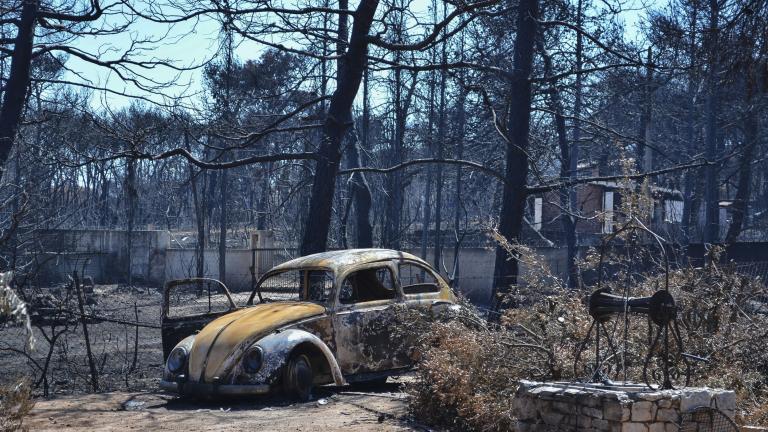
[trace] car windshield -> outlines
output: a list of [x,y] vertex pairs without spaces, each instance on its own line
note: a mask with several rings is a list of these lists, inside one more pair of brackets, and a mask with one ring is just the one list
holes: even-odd
[[257,286],[256,291],[260,291],[262,299],[274,301],[309,301],[323,304],[327,303],[331,296],[334,278],[331,271],[319,269],[296,269],[277,273],[267,277]]

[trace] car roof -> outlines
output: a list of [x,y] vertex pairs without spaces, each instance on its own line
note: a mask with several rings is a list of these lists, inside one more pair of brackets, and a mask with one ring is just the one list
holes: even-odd
[[326,268],[337,274],[342,273],[353,266],[380,261],[396,259],[405,259],[415,261],[425,266],[429,266],[426,262],[410,253],[388,249],[381,249],[372,248],[368,249],[356,249],[336,250],[319,253],[296,258],[274,267],[271,271],[280,271],[291,270],[301,268]]

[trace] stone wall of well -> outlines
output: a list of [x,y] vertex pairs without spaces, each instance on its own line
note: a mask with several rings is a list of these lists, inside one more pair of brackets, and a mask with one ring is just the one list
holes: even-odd
[[678,432],[683,414],[701,406],[717,408],[732,419],[735,411],[735,395],[734,391],[704,388],[693,388],[652,391],[640,385],[632,386],[604,386],[589,384],[561,383],[546,383],[522,381],[514,400],[514,414],[519,420],[517,430],[521,432],[589,431],[634,432]]

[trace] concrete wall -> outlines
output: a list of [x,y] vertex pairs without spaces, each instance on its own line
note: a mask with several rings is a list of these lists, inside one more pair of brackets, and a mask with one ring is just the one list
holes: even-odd
[[[251,250],[243,249],[228,249],[226,255],[226,273],[224,278],[220,278],[218,250],[206,250],[204,254],[204,276],[224,281],[228,288],[233,291],[249,290],[251,286],[251,274],[250,270],[252,257]],[[195,277],[197,257],[194,249],[167,249],[166,254],[166,260],[164,272],[164,281]]]
[[127,280],[130,255],[130,272],[135,281],[159,286],[164,282],[165,264],[165,256],[170,244],[170,234],[166,231],[133,231],[131,238],[131,251],[128,250],[128,235],[127,231],[103,230],[39,230],[35,233],[40,252],[36,254],[43,280],[66,280],[66,275],[75,270],[80,271],[86,265],[86,274],[91,275],[96,283],[113,283]]
[[[128,262],[127,233],[123,231],[95,230],[49,230],[38,232],[42,252],[37,254],[42,276],[40,283],[65,281],[68,274],[75,270],[93,277],[96,283],[117,283],[126,281]],[[170,249],[170,234],[166,231],[135,231],[132,238],[131,257],[131,272],[135,282],[159,286],[170,280],[196,276],[196,255],[194,249]],[[459,260],[458,288],[475,304],[486,305],[490,303],[495,257],[495,251],[491,248],[461,248]],[[224,278],[219,277],[218,250],[205,250],[204,276],[223,280],[232,291],[250,290],[252,281],[250,268],[254,257],[250,249],[227,249],[226,274]],[[277,248],[259,249],[256,256],[257,277],[274,266],[297,256],[297,251]],[[536,251],[544,257],[554,274],[563,277],[565,270],[566,250],[556,248],[541,248]],[[446,276],[453,271],[454,248],[445,248],[439,270]],[[433,265],[434,248],[427,248],[427,261]],[[259,247],[270,246],[269,242],[259,240]],[[523,263],[521,270],[524,281],[527,270]],[[420,250],[410,250],[414,255],[420,255]],[[260,238],[269,239],[268,235]]]
[[[474,303],[480,305],[489,305],[491,301],[491,296],[494,277],[495,248],[460,248],[459,258],[458,286],[461,292]],[[567,266],[567,250],[563,248],[537,248],[536,251],[547,264],[551,272],[562,279],[565,277]],[[443,249],[443,258],[439,270],[444,276],[448,276],[453,270],[454,248]],[[525,275],[530,271],[524,262],[520,264],[521,284],[525,282]],[[434,265],[434,248],[427,248],[427,262]],[[410,250],[415,255],[420,256],[420,250]]]

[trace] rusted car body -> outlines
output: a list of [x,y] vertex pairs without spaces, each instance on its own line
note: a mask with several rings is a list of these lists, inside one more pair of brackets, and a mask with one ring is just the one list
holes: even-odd
[[[398,309],[418,308],[428,314],[455,307],[455,299],[447,283],[427,263],[409,253],[382,249],[355,249],[321,253],[295,259],[275,267],[260,278],[244,307],[237,307],[226,288],[218,281],[196,279],[170,282],[166,287],[162,318],[164,351],[167,358],[161,388],[186,395],[261,394],[281,389],[298,398],[307,399],[313,386],[332,383],[342,385],[356,381],[379,380],[412,366],[412,344],[398,317]],[[175,316],[170,313],[169,305],[174,289],[185,285],[194,292],[186,304],[190,307],[203,305],[203,313]],[[216,300],[228,305],[227,311],[212,311],[211,306]]]

